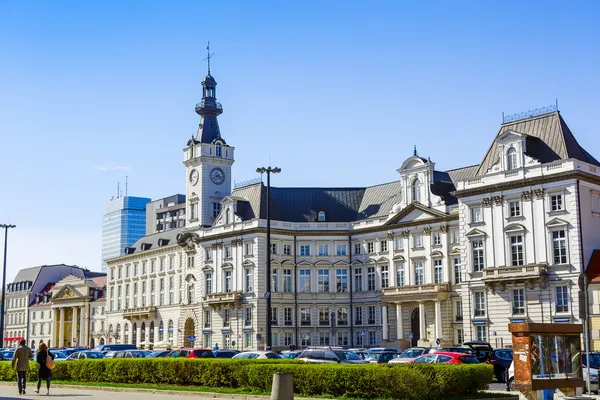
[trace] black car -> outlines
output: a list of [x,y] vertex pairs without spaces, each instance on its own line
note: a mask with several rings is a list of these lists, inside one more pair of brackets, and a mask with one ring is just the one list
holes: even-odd
[[[589,367],[596,369],[600,369],[600,352],[590,352],[589,355],[590,360]],[[587,355],[584,351],[582,354],[583,359],[582,360],[584,366],[588,366],[587,359]]]
[[493,348],[491,346],[488,342],[477,340],[473,341],[462,343],[462,346],[470,349],[473,351],[473,355],[477,358],[480,363],[490,363],[492,359]]
[[494,367],[494,373],[496,378],[499,383],[506,383],[506,379],[507,372],[513,360],[513,353],[512,349],[503,348],[499,349],[493,349],[490,362]]

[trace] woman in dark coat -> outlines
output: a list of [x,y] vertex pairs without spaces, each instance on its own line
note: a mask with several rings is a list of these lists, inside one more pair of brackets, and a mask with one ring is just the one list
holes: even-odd
[[52,375],[51,371],[46,365],[47,357],[51,357],[52,360],[54,360],[54,355],[49,351],[47,346],[42,342],[39,346],[37,355],[36,360],[39,365],[38,374],[38,379],[37,388],[34,392],[39,393],[41,388],[42,380],[46,380],[47,390],[47,395],[49,395],[51,377]]

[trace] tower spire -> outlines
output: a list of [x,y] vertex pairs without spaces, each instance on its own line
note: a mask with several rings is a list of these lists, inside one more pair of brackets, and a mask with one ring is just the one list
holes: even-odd
[[214,55],[214,53],[211,54],[210,51],[210,41],[209,41],[206,48],[207,50],[207,57],[204,59],[207,61],[208,71],[208,75],[212,74],[211,73],[210,66],[210,61],[211,59]]
[[414,149],[413,156],[418,156],[416,145],[414,145]]
[[217,118],[223,111],[221,104],[216,101],[216,90],[217,82],[211,74],[210,65],[210,61],[214,54],[210,52],[210,42],[207,43],[207,55],[206,59],[208,67],[208,73],[202,81],[202,100],[196,104],[195,110],[201,117],[198,131],[196,135],[196,141],[203,143],[211,143],[215,140],[221,137]]

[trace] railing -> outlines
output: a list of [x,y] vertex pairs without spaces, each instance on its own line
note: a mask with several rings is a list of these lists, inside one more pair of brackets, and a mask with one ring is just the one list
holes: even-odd
[[509,280],[533,278],[539,277],[547,272],[547,269],[545,265],[525,265],[521,266],[513,266],[493,268],[488,268],[484,269],[484,273],[483,280]]
[[241,290],[236,292],[219,292],[215,293],[207,294],[205,298],[206,302],[210,304],[225,303],[233,303],[241,301],[242,294]]
[[215,108],[221,111],[222,111],[222,106],[219,102],[213,101],[212,100],[206,101],[204,98],[201,102],[197,103],[195,109],[199,110],[203,108]]
[[436,284],[416,285],[397,287],[383,288],[383,295],[396,295],[413,294],[417,294],[421,293],[424,294],[431,293],[446,292],[450,291],[450,285],[447,283],[440,283]]

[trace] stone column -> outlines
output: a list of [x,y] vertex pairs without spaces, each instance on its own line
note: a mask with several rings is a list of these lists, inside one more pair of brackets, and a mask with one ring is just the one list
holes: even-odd
[[[78,307],[72,307],[72,311],[71,332],[71,336],[72,336],[69,341],[71,342],[73,346],[79,346],[79,338],[77,333],[78,317]],[[77,339],[74,343],[73,339],[75,338]]]
[[57,343],[57,347],[63,347],[64,343],[64,329],[65,309],[60,307],[59,331]]
[[426,340],[427,333],[425,317],[425,305],[423,301],[419,302],[419,314],[420,334],[420,340]]
[[396,304],[397,324],[397,334],[398,340],[404,340],[403,325],[402,306],[400,302]]
[[382,326],[383,338],[384,342],[389,340],[388,327],[388,318],[387,307],[384,303],[384,305],[382,305]]
[[88,318],[88,308],[86,304],[83,304],[85,305],[81,308],[80,325],[80,335],[81,345],[87,347],[89,346],[88,328],[89,324]]
[[443,334],[442,327],[441,305],[441,304],[439,300],[435,302],[435,331],[436,339],[440,339],[441,342]]

